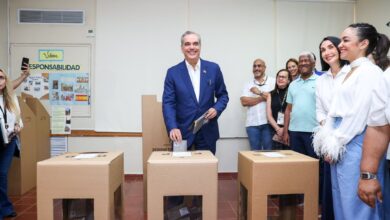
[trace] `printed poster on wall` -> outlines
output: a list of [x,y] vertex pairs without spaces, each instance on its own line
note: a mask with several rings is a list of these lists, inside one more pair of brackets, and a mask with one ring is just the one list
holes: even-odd
[[51,73],[49,76],[49,97],[51,105],[89,105],[89,77],[87,73]]
[[48,99],[49,97],[49,86],[48,73],[41,73],[43,74],[39,75],[30,76],[23,81],[21,88],[23,93],[25,93],[31,95],[36,98],[41,99]]
[[[29,57],[30,61],[29,66],[31,75],[24,80],[21,87],[22,92],[30,95],[39,99],[45,100],[50,99],[50,103],[58,105],[59,104],[84,105],[88,105],[89,103],[81,100],[89,97],[89,91],[90,87],[88,83],[88,76],[86,79],[87,82],[78,84],[80,92],[75,93],[65,93],[71,88],[66,88],[66,84],[61,91],[49,91],[53,88],[49,84],[49,79],[52,74],[69,74],[68,78],[74,77],[74,74],[80,74],[89,76],[88,72],[89,69],[85,68],[88,64],[88,62],[81,59],[75,59],[75,55],[77,52],[75,48],[49,48],[40,48],[38,47],[31,55],[25,54],[23,56]],[[62,91],[63,101],[59,95],[58,99],[51,100],[51,98],[57,98],[57,94]]]
[[52,106],[51,128],[51,133],[54,134],[70,134],[71,132],[71,107],[67,106]]

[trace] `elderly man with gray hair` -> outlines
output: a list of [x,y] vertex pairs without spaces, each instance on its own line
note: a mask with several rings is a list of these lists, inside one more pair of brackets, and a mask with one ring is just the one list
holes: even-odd
[[[318,125],[316,118],[316,81],[319,76],[314,73],[315,61],[313,54],[310,52],[302,52],[299,57],[298,69],[301,74],[300,77],[292,82],[289,87],[287,97],[287,106],[284,117],[284,140],[290,143],[290,147],[295,151],[317,159],[317,156],[312,145],[313,135],[314,130]],[[320,162],[320,200],[321,202],[322,186],[322,167]]]
[[312,146],[312,136],[314,129],[318,124],[316,117],[316,95],[315,97],[316,79],[319,77],[314,73],[315,61],[311,52],[302,52],[299,57],[299,62],[298,66],[301,76],[290,84],[287,97],[287,102],[288,104],[285,112],[284,125],[284,137],[285,141],[290,143],[290,147],[295,151],[316,158],[316,155]]

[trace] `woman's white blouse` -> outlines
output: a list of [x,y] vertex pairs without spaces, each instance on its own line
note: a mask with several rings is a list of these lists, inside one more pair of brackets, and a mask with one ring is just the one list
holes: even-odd
[[[7,133],[9,134],[13,132],[15,127],[15,122],[17,122],[21,128],[23,126],[20,117],[18,120],[16,117],[15,113],[11,112],[8,109],[7,112],[7,125],[8,123]],[[5,110],[4,105],[3,95],[0,95],[0,105],[3,110]],[[20,113],[20,109],[18,101],[16,96],[13,97],[16,107]],[[3,119],[4,119],[4,117],[3,112],[0,112],[0,118]]]
[[372,103],[367,124],[370,126],[384,126],[382,125],[390,124],[390,68],[387,68],[387,69],[382,76],[380,81],[374,90],[372,97]]
[[329,116],[334,118],[341,116],[342,120],[338,128],[334,129],[333,134],[341,145],[345,145],[351,141],[353,137],[361,133],[365,129],[367,122],[370,107],[372,103],[372,94],[374,89],[378,84],[382,74],[382,70],[365,57],[362,57],[351,63],[351,68],[356,68],[349,78],[342,82],[340,86],[335,90],[334,97],[329,112]]
[[336,88],[341,84],[344,79],[346,75],[350,70],[350,69],[349,65],[344,65],[340,70],[334,78],[333,76],[330,69],[323,74],[317,79],[316,84],[316,113],[317,121],[320,122],[326,119],[334,94],[335,88]]

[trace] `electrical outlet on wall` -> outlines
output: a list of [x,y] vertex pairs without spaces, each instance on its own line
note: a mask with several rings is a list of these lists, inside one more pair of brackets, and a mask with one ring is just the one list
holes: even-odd
[[95,29],[88,29],[87,32],[87,38],[94,38],[95,36]]

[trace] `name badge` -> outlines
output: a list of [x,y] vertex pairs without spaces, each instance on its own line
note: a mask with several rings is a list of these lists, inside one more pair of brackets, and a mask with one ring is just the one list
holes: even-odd
[[280,112],[278,112],[277,119],[277,124],[280,125],[284,125],[284,113]]

